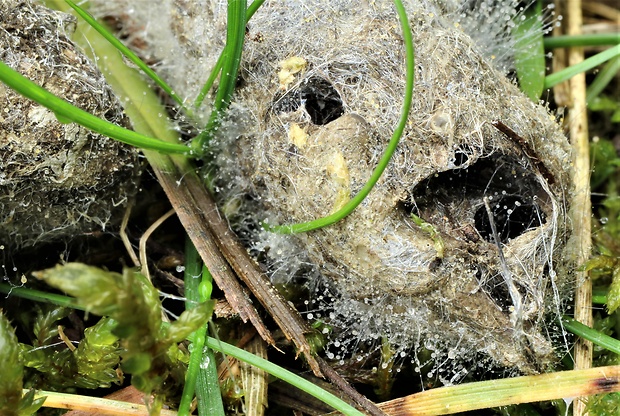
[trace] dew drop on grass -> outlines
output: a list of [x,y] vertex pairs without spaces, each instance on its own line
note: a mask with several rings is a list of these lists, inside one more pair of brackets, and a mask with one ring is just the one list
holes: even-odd
[[565,414],[565,416],[568,416],[569,410],[572,403],[574,399],[573,397],[572,397],[563,398],[563,399],[566,405]]
[[180,273],[185,271],[185,266],[181,265],[177,265],[176,267],[176,271]]
[[201,363],[200,364],[201,369],[207,369],[210,363],[210,359],[208,355],[205,355]]

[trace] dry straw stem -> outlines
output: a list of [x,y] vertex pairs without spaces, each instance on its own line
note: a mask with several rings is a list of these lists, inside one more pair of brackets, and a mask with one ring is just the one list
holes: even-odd
[[[390,416],[420,416],[443,415],[514,404],[527,403],[560,399],[571,400],[575,397],[620,391],[620,366],[610,366],[581,370],[577,370],[545,374],[479,382],[439,388],[426,391],[380,404],[379,407]],[[575,404],[582,402],[577,400]]]
[[[582,265],[589,259],[591,248],[591,209],[589,181],[590,177],[590,171],[588,125],[586,105],[586,87],[585,74],[581,73],[569,80],[571,105],[569,111],[570,140],[573,148],[573,182],[574,190],[572,208],[569,214],[573,225],[573,235],[569,243],[569,249],[577,265]],[[592,284],[588,272],[577,272],[578,285],[575,294],[575,319],[590,327],[594,324],[591,308],[592,302]],[[568,1],[567,8],[568,25],[567,29],[568,35],[578,35],[582,33],[582,7],[581,0]],[[574,351],[575,369],[583,369],[590,368],[592,364],[592,342],[582,339],[578,339]],[[584,60],[583,48],[569,48],[568,55],[568,65],[575,65]],[[584,401],[576,401],[572,410],[575,416],[580,416],[586,413]]]
[[[66,409],[71,409],[90,412],[87,414],[126,416],[133,415],[150,415],[146,405],[114,400],[86,396],[44,391],[40,391],[35,395],[35,399],[46,397],[44,406],[49,408]],[[177,415],[177,412],[163,409],[160,413],[160,416],[172,416]],[[25,395],[29,390],[24,390]]]
[[[263,416],[267,405],[267,395],[268,375],[265,371],[252,366],[244,362],[240,362],[240,370],[243,387],[245,394],[246,415]],[[253,337],[249,342],[245,348],[249,352],[264,359],[268,359],[267,354],[267,346],[264,341],[257,337]]]

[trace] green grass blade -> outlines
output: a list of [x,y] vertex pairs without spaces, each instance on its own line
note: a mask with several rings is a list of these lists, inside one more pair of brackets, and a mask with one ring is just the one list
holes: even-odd
[[[200,92],[193,103],[193,107],[196,109],[201,105],[208,92],[211,88],[217,77],[220,74],[224,60],[224,51],[222,51],[209,77],[202,88]],[[254,14],[258,9],[266,0],[254,0],[248,7],[246,11],[245,18],[245,22],[249,21]]]
[[545,53],[543,43],[543,34],[542,1],[538,0],[534,5],[534,7],[527,10],[524,15],[516,19],[514,28],[511,34],[516,41],[515,48],[515,63],[518,81],[521,89],[532,101],[537,102],[541,96],[543,91],[545,75]]
[[211,349],[224,353],[263,370],[276,377],[285,381],[324,402],[343,414],[353,416],[363,416],[361,412],[332,394],[315,385],[311,382],[295,374],[249,352],[226,343],[221,342],[214,338],[208,337],[206,343]]
[[191,118],[191,114],[188,109],[184,106],[183,101],[164,80],[159,77],[155,72],[134,53],[121,42],[101,24],[87,12],[70,0],[64,0],[68,5],[94,29],[98,32],[121,53],[137,66],[177,103]]
[[595,344],[615,353],[620,355],[620,341],[593,329],[579,322],[572,318],[566,317],[562,321],[565,328],[576,335],[588,340]]
[[592,46],[608,46],[620,44],[620,33],[606,33],[604,34],[596,34],[574,35],[557,36],[547,37],[543,41],[545,49],[565,48],[569,47]]
[[218,59],[209,77],[203,86],[201,90],[195,100],[193,104],[193,109],[198,109],[206,96],[211,89],[218,75],[220,74],[224,60],[225,54],[225,50],[223,50]]
[[193,149],[200,153],[204,150],[220,123],[233,95],[239,69],[245,36],[246,18],[246,0],[230,0],[228,3],[227,34],[226,45],[223,52],[223,61],[222,70],[220,74],[220,81],[214,103],[214,109],[210,115],[209,121],[204,131],[193,139],[191,144]]
[[8,295],[14,295],[21,298],[32,300],[38,302],[42,302],[64,307],[80,310],[86,310],[79,305],[77,299],[63,295],[55,294],[41,291],[24,287],[15,287],[8,284],[0,283],[0,293],[4,293]]
[[101,119],[77,107],[47,91],[9,67],[5,63],[0,61],[0,80],[19,93],[53,111],[59,121],[65,123],[74,122],[103,135],[107,136],[121,142],[141,148],[155,150],[160,152],[186,154],[191,150],[186,145],[165,142],[135,132]]
[[607,303],[607,294],[608,290],[606,289],[593,289],[592,299],[592,303],[595,304],[603,305]]
[[390,161],[396,149],[407,123],[413,95],[415,67],[414,58],[414,47],[412,34],[405,8],[400,0],[393,0],[401,23],[401,25],[406,52],[406,80],[405,95],[402,107],[400,120],[391,138],[385,151],[369,179],[361,190],[347,203],[338,211],[328,216],[308,222],[289,225],[272,226],[268,224],[263,224],[264,228],[270,231],[278,233],[287,234],[304,232],[313,230],[328,226],[337,222],[350,215],[371,191],[383,173]]
[[580,73],[590,70],[603,63],[620,55],[620,45],[616,45],[616,46],[599,53],[585,60],[580,63],[566,68],[553,74],[549,75],[545,78],[545,84],[544,88],[547,89],[551,88],[556,85],[567,80]]
[[[191,403],[195,394],[198,399],[198,416],[224,416],[225,414],[219,386],[216,361],[212,352],[207,347],[205,351],[206,325],[192,334],[190,338],[191,344],[190,358],[182,396],[178,411],[179,416],[188,416]],[[197,303],[209,300],[210,296],[211,276],[207,269],[203,267],[198,253],[191,241],[187,237],[185,253],[185,283],[186,309],[190,309]]]
[[607,62],[603,68],[596,77],[590,84],[587,88],[586,95],[586,102],[591,103],[605,88],[614,78],[620,70],[620,56],[614,58]]

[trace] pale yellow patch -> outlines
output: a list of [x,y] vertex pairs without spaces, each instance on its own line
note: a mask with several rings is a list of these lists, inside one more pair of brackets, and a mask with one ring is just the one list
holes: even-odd
[[305,130],[296,123],[291,123],[289,128],[288,135],[289,142],[301,149],[305,147],[308,140],[308,136]]
[[350,177],[346,162],[342,153],[338,151],[332,157],[327,166],[327,173],[334,184],[337,191],[336,199],[334,203],[333,213],[335,212],[344,206],[350,200]]
[[307,61],[301,57],[295,56],[280,62],[279,65],[281,69],[278,73],[280,88],[284,90],[295,80],[295,75],[304,69],[307,65]]

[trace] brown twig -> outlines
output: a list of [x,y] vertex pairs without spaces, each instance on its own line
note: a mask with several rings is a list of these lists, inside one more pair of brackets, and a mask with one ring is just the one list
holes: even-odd
[[351,399],[362,409],[372,416],[386,416],[386,413],[380,409],[377,405],[358,392],[324,360],[320,357],[316,357],[321,369],[328,380],[342,392]]
[[274,345],[273,338],[260,319],[235,276],[234,271],[270,314],[288,339],[292,340],[299,352],[303,354],[315,374],[321,377],[321,372],[305,336],[310,330],[299,314],[290,303],[286,301],[260,269],[241,244],[221,214],[207,190],[185,158],[157,155],[160,161],[165,158],[169,163],[160,162],[152,163],[153,168],[188,235],[219,286],[224,292],[227,299],[244,320],[248,319],[253,323],[261,337],[270,344]]
[[[217,247],[204,215],[203,210],[199,208],[186,186],[179,186],[182,180],[183,175],[169,156],[165,156],[157,154],[155,158],[149,158],[150,152],[146,151],[147,156],[161,185],[175,210],[178,217],[201,257],[210,271],[217,285],[224,293],[228,301],[244,322],[251,321],[262,338],[272,345],[274,341],[251,302],[248,295],[238,281]],[[187,175],[196,175],[192,172]]]
[[195,199],[197,204],[202,210],[213,235],[216,243],[223,255],[242,281],[244,282],[265,308],[283,331],[288,340],[292,340],[299,352],[303,354],[315,375],[321,376],[321,372],[305,336],[310,330],[295,308],[281,295],[268,278],[259,268],[257,263],[248,255],[247,251],[240,243],[235,233],[231,230],[227,221],[220,213],[216,205],[196,175],[186,175],[183,179],[183,183]]

